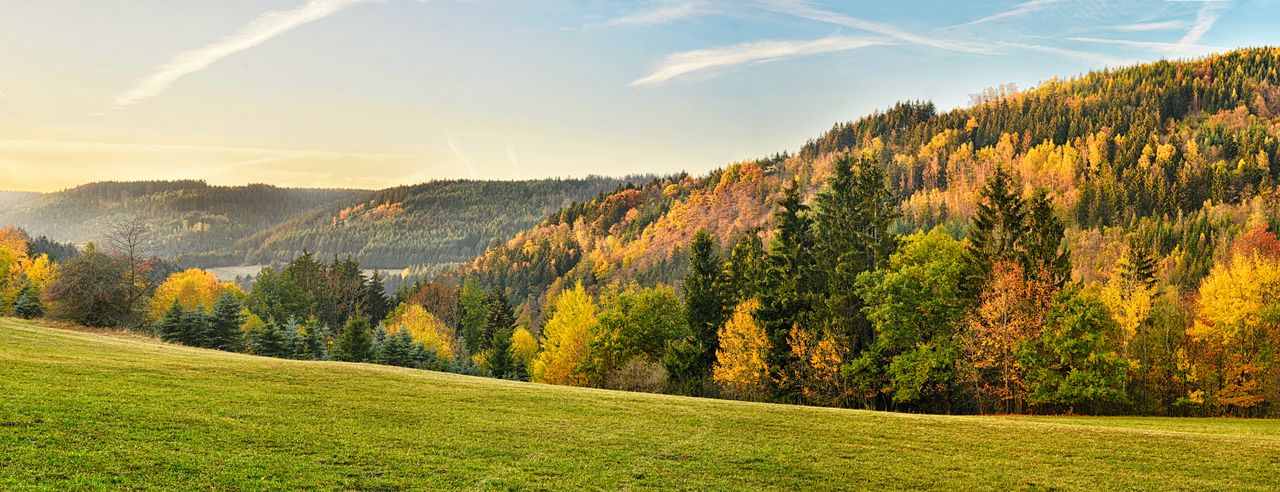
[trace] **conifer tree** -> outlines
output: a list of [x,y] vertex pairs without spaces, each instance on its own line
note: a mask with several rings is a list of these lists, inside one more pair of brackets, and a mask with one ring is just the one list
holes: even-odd
[[756,231],[749,231],[740,235],[733,241],[733,245],[723,267],[721,291],[726,298],[725,306],[734,306],[746,300],[759,297],[764,288],[764,274],[766,255],[761,238]]
[[1032,272],[1042,268],[1052,281],[1060,285],[1070,279],[1071,269],[1069,253],[1063,245],[1065,226],[1055,215],[1052,202],[1046,190],[1040,188],[1028,202],[1029,211],[1027,218],[1026,235],[1024,236],[1022,252],[1025,271]]
[[[783,380],[779,371],[791,366],[793,355],[787,342],[793,326],[810,323],[815,302],[816,267],[813,256],[812,224],[807,206],[803,203],[798,183],[793,182],[786,190],[774,214],[774,220],[777,230],[768,253],[766,271],[767,286],[762,293],[760,307],[754,315],[767,336],[769,349],[766,360],[775,381]],[[782,393],[790,392],[789,388],[777,388]]]
[[351,362],[361,362],[368,361],[371,357],[373,339],[368,323],[362,317],[356,316],[348,320],[343,326],[335,342],[333,355],[336,360]]
[[319,323],[318,319],[313,316],[303,323],[300,330],[299,356],[304,359],[315,360],[324,360],[328,358],[327,341],[328,330]]
[[994,265],[997,261],[1018,259],[1024,236],[1027,232],[1025,206],[1012,176],[1004,168],[998,168],[981,192],[977,210],[968,231],[968,246],[966,254],[971,271],[971,281],[966,283],[971,295],[976,296],[991,274]]
[[383,320],[390,312],[392,308],[391,300],[386,294],[386,287],[384,279],[380,271],[375,270],[366,283],[363,304],[366,316],[372,320]]
[[516,318],[513,309],[505,295],[494,291],[488,298],[488,311],[485,319],[484,342],[482,348],[487,354],[486,361],[489,370],[495,378],[505,378],[512,375],[513,364],[510,352],[511,340],[516,324]]
[[208,322],[209,327],[205,342],[209,348],[231,351],[238,351],[242,343],[243,336],[241,328],[244,322],[241,303],[231,292],[224,292],[214,306]]
[[717,252],[714,239],[705,229],[700,229],[694,236],[690,249],[690,265],[685,275],[683,285],[686,317],[688,325],[692,331],[697,348],[694,363],[699,374],[708,374],[714,362],[715,354],[718,347],[717,332],[726,317],[725,304],[722,291],[721,261]]
[[269,321],[258,336],[254,337],[251,346],[252,352],[257,355],[272,357],[288,358],[293,355],[289,345],[289,340],[285,332],[285,328],[278,323],[273,321]]
[[29,283],[25,283],[19,291],[14,303],[14,313],[17,317],[25,319],[33,319],[43,317],[46,311],[39,297],[39,293],[35,286]]

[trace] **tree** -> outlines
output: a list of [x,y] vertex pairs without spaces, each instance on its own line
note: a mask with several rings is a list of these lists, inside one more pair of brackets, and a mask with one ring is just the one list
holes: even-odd
[[760,296],[765,288],[764,274],[766,266],[766,253],[761,239],[757,231],[748,231],[738,236],[734,241],[728,257],[725,261],[721,277],[722,285],[718,287],[725,297],[726,311],[731,311],[732,307],[743,301]]
[[136,319],[133,300],[134,289],[128,282],[127,263],[102,253],[91,243],[82,254],[63,265],[60,274],[49,286],[46,293],[52,307],[51,314],[53,318],[95,327],[119,327],[128,325]]
[[438,358],[446,361],[454,359],[457,353],[457,341],[453,330],[420,305],[407,303],[401,303],[388,317],[385,324],[390,335],[405,330],[419,344],[427,350],[435,353]]
[[738,305],[718,335],[721,342],[717,355],[717,362],[713,370],[713,379],[725,394],[739,399],[759,399],[765,397],[770,384],[771,371],[768,365],[768,355],[770,351],[770,343],[763,327],[756,323],[752,314],[759,306],[759,301],[749,300]]
[[308,318],[311,311],[311,302],[308,295],[292,276],[269,267],[261,270],[253,284],[245,300],[245,305],[248,310],[263,320],[274,320],[282,322]]
[[175,303],[170,308],[156,323],[153,329],[161,339],[170,342],[199,347],[208,347],[208,335],[210,331],[210,320],[201,311],[184,309],[180,304]]
[[1039,336],[1022,345],[1019,356],[1022,367],[1026,368],[1027,402],[1034,407],[1064,408],[1069,414],[1085,407],[1098,414],[1103,405],[1127,402],[1124,386],[1128,363],[1115,349],[1115,343],[1108,335],[1117,331],[1102,301],[1097,296],[1073,287],[1059,292],[1047,317],[1044,329]]
[[512,375],[513,368],[513,361],[510,353],[511,339],[516,327],[516,320],[514,311],[505,295],[495,292],[490,294],[488,302],[489,309],[485,320],[484,339],[486,343],[482,343],[482,348],[485,352],[485,360],[487,368],[492,375],[497,378],[506,378]]
[[716,333],[719,327],[724,321],[727,314],[722,290],[721,261],[717,252],[714,238],[704,229],[700,229],[694,236],[690,249],[690,265],[685,275],[683,284],[684,296],[684,309],[687,325],[692,331],[694,341],[698,348],[695,357],[696,372],[709,375],[718,347]]
[[379,270],[375,270],[365,285],[365,290],[363,298],[364,315],[371,320],[381,320],[387,317],[392,307],[391,301],[386,294],[386,286],[382,275]]
[[334,344],[333,355],[336,360],[351,362],[365,362],[371,359],[372,353],[372,335],[368,323],[361,317],[351,317],[343,326]]
[[821,295],[819,325],[825,335],[835,338],[852,353],[858,353],[871,343],[871,329],[862,312],[864,301],[854,288],[859,273],[876,270],[886,262],[896,246],[897,238],[890,228],[900,215],[897,202],[887,184],[883,170],[872,157],[865,155],[859,158],[847,155],[834,162],[834,171],[825,188],[813,201],[813,232],[816,263],[823,284]]
[[553,384],[575,386],[585,386],[588,382],[581,368],[588,358],[587,347],[597,323],[595,303],[579,282],[574,288],[563,292],[554,302],[554,309],[542,331],[543,335],[542,350],[535,359],[531,376],[533,381]]
[[[209,329],[205,339],[207,347],[227,351],[239,351],[243,342],[243,335],[241,328],[245,321],[242,304],[234,294],[228,291],[223,291],[214,305],[209,317]],[[172,305],[179,306],[180,302]]]
[[284,325],[269,320],[259,333],[251,340],[251,352],[256,355],[281,358],[290,358],[296,355],[291,342],[293,337]]
[[467,353],[472,354],[478,353],[482,348],[484,335],[485,321],[488,311],[484,293],[476,281],[472,279],[468,279],[463,282],[459,296],[460,325],[459,332]]
[[44,316],[46,310],[39,297],[39,292],[34,285],[30,283],[26,283],[19,290],[13,308],[15,316],[25,319],[34,319]]
[[319,323],[318,319],[313,316],[307,319],[300,327],[300,337],[298,351],[298,356],[303,359],[314,360],[325,360],[329,358],[328,349],[328,340],[329,330]]
[[[808,207],[802,203],[798,182],[793,182],[786,190],[774,213],[774,222],[777,228],[767,256],[766,278],[768,283],[761,296],[759,307],[753,311],[753,316],[768,337],[769,351],[765,366],[774,372],[770,381],[786,381],[782,371],[793,366],[793,355],[788,345],[791,329],[797,325],[811,324],[816,298],[817,275],[813,255],[812,222],[808,215]],[[779,387],[777,393],[784,394],[791,392],[793,388]]]
[[130,310],[141,309],[146,295],[151,292],[157,282],[162,279],[153,274],[152,269],[154,256],[149,248],[152,243],[152,228],[140,217],[134,217],[114,223],[105,234],[106,241],[113,254],[123,262],[125,269],[125,284],[128,288]]
[[998,168],[981,192],[977,210],[968,231],[967,259],[973,276],[968,284],[975,296],[992,275],[995,263],[1005,260],[1020,259],[1023,237],[1027,232],[1025,204],[1018,192],[1012,176],[1003,168]]
[[1023,259],[1025,272],[1043,271],[1047,278],[1060,286],[1071,278],[1070,254],[1063,244],[1065,226],[1055,214],[1052,200],[1045,189],[1041,188],[1036,191],[1027,203],[1029,211],[1027,216],[1026,233],[1023,238],[1021,255]]
[[606,381],[619,379],[618,371],[624,370],[633,359],[641,359],[645,365],[655,364],[663,360],[671,343],[688,338],[691,334],[687,324],[681,301],[672,289],[664,287],[635,290],[628,289],[619,293],[600,314],[597,321],[597,328],[588,346],[589,363],[585,369],[594,384],[605,385]]
[[969,377],[979,397],[980,411],[986,412],[1021,413],[1025,400],[1025,368],[1020,365],[1018,351],[1021,344],[1040,335],[1047,309],[1057,288],[1051,279],[1040,277],[1027,278],[1018,262],[1002,261],[993,266],[992,278],[983,291],[977,308],[970,318],[964,340],[969,366]]
[[224,293],[239,293],[239,288],[232,284],[220,282],[213,273],[202,269],[193,268],[171,275],[156,288],[150,304],[149,313],[153,319],[157,319],[165,314],[173,304],[177,304],[188,310],[199,309],[208,312]]
[[860,295],[869,301],[864,311],[874,330],[874,343],[858,367],[866,369],[857,375],[864,393],[888,393],[897,404],[920,405],[937,404],[933,408],[951,410],[950,398],[958,349],[953,338],[961,328],[970,303],[962,290],[966,272],[964,246],[938,228],[928,233],[917,233],[905,238],[900,249],[891,256],[885,269],[860,274],[857,286]]
[[529,380],[532,369],[533,362],[538,352],[538,341],[529,330],[523,327],[519,327],[513,334],[511,338],[511,343],[510,352],[513,363],[513,375],[515,379],[524,380]]

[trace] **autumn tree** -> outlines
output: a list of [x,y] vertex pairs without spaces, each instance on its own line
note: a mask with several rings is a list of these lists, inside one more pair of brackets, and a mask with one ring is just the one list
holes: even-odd
[[149,313],[154,320],[162,316],[176,303],[186,310],[202,310],[208,312],[224,292],[236,294],[241,291],[233,284],[220,282],[212,272],[193,268],[171,275],[156,288],[150,303]]
[[400,331],[405,331],[419,344],[427,350],[435,353],[437,358],[447,361],[455,358],[457,351],[457,341],[453,330],[424,308],[418,304],[402,303],[387,318],[385,324],[388,335],[393,335]]
[[768,365],[768,357],[771,349],[769,339],[763,327],[756,322],[753,314],[759,307],[759,301],[748,300],[735,307],[730,318],[721,329],[718,336],[721,342],[713,372],[713,379],[725,395],[740,399],[759,400],[767,395],[771,384],[770,380],[772,372]]
[[61,272],[45,291],[52,305],[51,314],[53,318],[96,327],[116,327],[127,326],[135,320],[134,289],[128,282],[128,266],[125,262],[101,252],[91,243],[82,254],[70,260],[61,267]]
[[1056,287],[1052,279],[1041,277],[1026,278],[1020,263],[1002,260],[994,265],[991,278],[979,298],[979,304],[970,317],[964,339],[969,372],[968,377],[979,397],[980,412],[1020,413],[1024,408],[1026,392],[1025,369],[1019,362],[1019,349],[1021,344],[1039,336]]
[[1114,334],[1118,331],[1104,304],[1096,295],[1072,286],[1058,293],[1040,334],[1021,345],[1019,357],[1021,366],[1025,370],[1026,402],[1033,407],[1064,410],[1070,413],[1082,411],[1098,414],[1108,405],[1126,403],[1125,382],[1129,364],[1125,357],[1118,353]]
[[534,360],[531,379],[536,382],[574,386],[585,386],[588,380],[581,369],[588,357],[587,346],[597,323],[595,303],[579,282],[574,288],[561,293],[554,303],[554,309],[542,332],[543,336],[542,349]]

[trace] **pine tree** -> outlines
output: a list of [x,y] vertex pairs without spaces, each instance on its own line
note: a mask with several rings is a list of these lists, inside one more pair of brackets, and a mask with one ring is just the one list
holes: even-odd
[[757,298],[764,289],[764,275],[766,255],[761,238],[756,231],[749,231],[735,238],[728,258],[724,263],[723,271],[721,275],[722,283],[719,287],[726,299],[725,306],[730,307],[752,298]]
[[864,304],[854,287],[859,273],[876,270],[886,262],[896,246],[897,237],[890,229],[900,213],[880,167],[871,157],[857,159],[847,156],[835,162],[835,170],[826,187],[815,199],[813,222],[815,255],[823,287],[824,302],[820,307],[821,323],[828,334],[834,336],[856,353],[871,342],[871,327],[862,313]]
[[271,320],[253,340],[251,346],[252,352],[257,355],[272,357],[287,358],[293,355],[289,345],[289,341],[284,328],[278,323]]
[[991,274],[994,265],[997,261],[1019,259],[1023,236],[1027,233],[1025,204],[1018,192],[1012,176],[1002,168],[998,168],[981,192],[977,210],[968,231],[968,247],[966,254],[970,269],[971,279],[967,284],[967,288],[972,296],[976,296]]
[[238,351],[243,341],[243,334],[240,327],[244,324],[244,319],[241,302],[232,294],[228,292],[224,292],[217,301],[209,318],[209,330],[205,337],[206,347],[229,351]]
[[690,265],[685,275],[683,286],[687,322],[694,335],[694,342],[698,345],[695,362],[697,374],[709,375],[718,348],[717,333],[726,316],[725,302],[721,291],[722,285],[720,258],[715,249],[715,241],[705,229],[700,229],[694,236],[690,249]]
[[14,304],[14,313],[17,317],[25,319],[33,319],[43,317],[46,311],[39,297],[39,293],[35,286],[29,283],[25,283],[19,291]]
[[154,326],[155,332],[165,341],[193,346],[203,346],[208,321],[204,314],[197,309],[188,311],[182,308],[180,304],[174,303],[166,313]]
[[362,317],[356,316],[348,320],[343,326],[334,346],[333,355],[336,360],[351,362],[361,362],[368,361],[371,357],[373,338],[368,324]]
[[300,328],[301,333],[301,337],[299,345],[299,356],[304,359],[313,360],[324,360],[328,358],[327,343],[326,337],[328,333],[327,329],[319,323],[318,319],[313,316],[306,321]]
[[488,302],[489,307],[485,321],[484,339],[486,343],[482,348],[487,354],[486,362],[492,375],[497,378],[505,378],[512,375],[513,363],[510,353],[511,340],[516,324],[514,311],[505,295],[495,292],[490,294]]
[[1046,190],[1040,188],[1032,197],[1028,203],[1030,209],[1027,218],[1026,234],[1024,238],[1022,251],[1024,268],[1028,273],[1043,269],[1058,286],[1070,279],[1071,269],[1069,252],[1063,245],[1065,226],[1055,215],[1052,202]]
[[376,321],[385,319],[392,308],[391,300],[386,294],[386,288],[384,279],[380,271],[375,270],[366,283],[363,304],[366,316],[370,319]]
[[[767,335],[769,348],[766,364],[773,373],[771,378],[775,381],[785,380],[780,371],[791,366],[793,357],[788,342],[793,326],[811,323],[815,299],[814,291],[816,276],[813,254],[812,223],[808,213],[808,207],[803,204],[798,183],[793,182],[787,189],[774,214],[774,220],[777,230],[767,256],[766,278],[768,283],[761,296],[761,303],[755,317]],[[780,393],[788,393],[791,388],[778,388]]]

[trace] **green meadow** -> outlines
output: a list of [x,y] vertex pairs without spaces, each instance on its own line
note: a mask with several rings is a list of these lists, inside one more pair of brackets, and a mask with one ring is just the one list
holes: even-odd
[[364,364],[290,361],[177,346],[130,334],[80,332],[3,318],[0,322],[0,490],[196,489],[233,490],[307,489],[380,490],[427,489],[684,489],[709,490],[773,489],[810,490],[889,488],[968,490],[1273,490],[1280,485],[1280,422],[1263,420],[1157,418],[934,416],[749,403],[529,384]]

